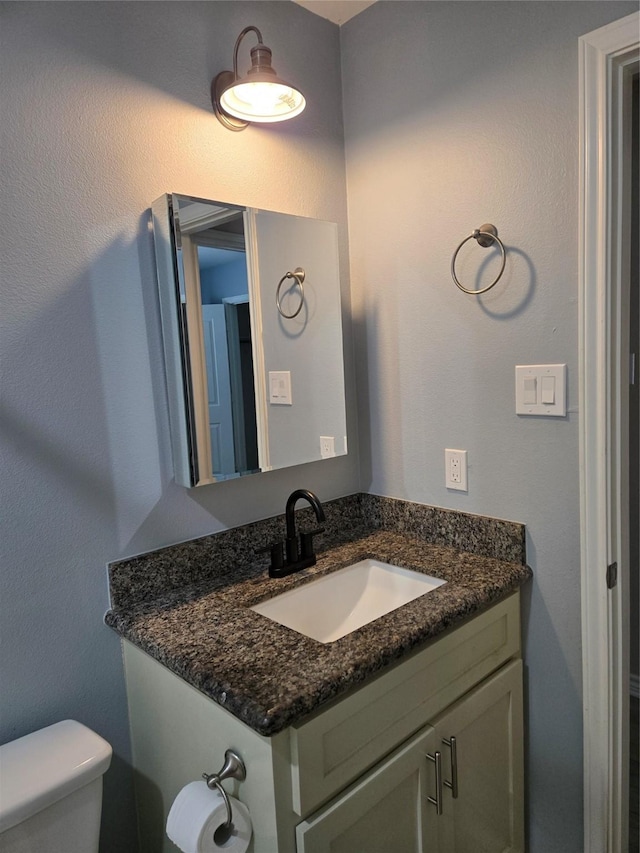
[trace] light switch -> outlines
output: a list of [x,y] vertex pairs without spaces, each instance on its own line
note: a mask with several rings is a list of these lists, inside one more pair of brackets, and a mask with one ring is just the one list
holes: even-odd
[[269,371],[269,403],[279,405],[292,405],[291,382],[291,375],[290,371]]
[[544,404],[551,405],[555,403],[555,376],[541,376],[541,402]]
[[566,364],[548,364],[546,365],[517,365],[515,369],[516,379],[516,413],[520,415],[555,416],[566,416]]
[[524,377],[524,387],[523,400],[526,405],[535,405],[537,402],[537,380],[535,376]]

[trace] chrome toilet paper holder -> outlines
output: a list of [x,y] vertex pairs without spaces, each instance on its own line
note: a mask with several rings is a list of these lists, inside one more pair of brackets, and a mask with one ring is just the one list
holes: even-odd
[[[221,770],[217,773],[211,774],[203,773],[202,777],[210,790],[217,789],[224,801],[227,814],[227,821],[216,830],[216,834],[223,833],[228,837],[233,825],[232,816],[233,818],[231,803],[228,794],[222,786],[222,781],[229,778],[233,778],[243,782],[246,778],[246,769],[243,759],[232,749],[225,750],[225,761]],[[223,843],[223,838],[217,839],[217,841]]]

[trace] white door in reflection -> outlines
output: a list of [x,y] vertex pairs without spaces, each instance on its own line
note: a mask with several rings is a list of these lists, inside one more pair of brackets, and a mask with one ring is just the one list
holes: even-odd
[[202,306],[206,363],[208,400],[213,476],[230,475],[236,472],[229,364],[225,308],[224,304],[206,304]]

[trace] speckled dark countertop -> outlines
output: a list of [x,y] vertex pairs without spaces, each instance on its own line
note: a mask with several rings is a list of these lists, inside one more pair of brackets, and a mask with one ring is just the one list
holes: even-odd
[[[104,617],[108,625],[261,734],[273,735],[375,674],[421,644],[511,594],[532,575],[524,560],[524,526],[364,494],[327,503],[327,529],[315,567],[282,579],[269,579],[264,558],[256,559],[255,546],[274,540],[274,532],[282,532],[283,519],[279,517],[110,565],[110,578],[113,609]],[[440,577],[448,583],[330,644],[319,643],[248,609],[259,602],[368,556]],[[303,528],[306,510],[296,514]]]

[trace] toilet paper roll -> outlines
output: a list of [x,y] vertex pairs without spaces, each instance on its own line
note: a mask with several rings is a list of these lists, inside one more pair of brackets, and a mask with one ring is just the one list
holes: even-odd
[[252,836],[252,825],[247,807],[234,797],[230,797],[233,817],[233,825],[230,836],[219,832],[214,839],[215,832],[226,822],[227,813],[224,801],[218,791],[209,789],[204,781],[195,781],[186,785],[178,794],[172,805],[167,819],[166,832],[170,840],[184,853],[214,853],[219,850],[224,850],[230,853],[246,853]]

